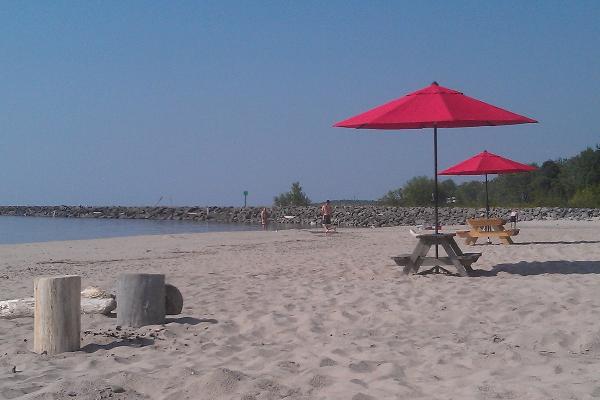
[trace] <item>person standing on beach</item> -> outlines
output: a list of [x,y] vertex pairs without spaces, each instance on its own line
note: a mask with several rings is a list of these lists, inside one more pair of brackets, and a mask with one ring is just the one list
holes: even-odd
[[322,224],[325,230],[325,233],[335,231],[335,229],[332,229],[331,225],[332,223],[331,219],[333,211],[329,200],[325,200],[327,201],[321,206]]
[[512,211],[511,209],[510,217],[511,229],[516,229],[517,217],[517,212],[514,208]]
[[261,223],[263,230],[267,230],[268,221],[269,217],[269,214],[266,207],[262,209],[260,214],[261,222]]

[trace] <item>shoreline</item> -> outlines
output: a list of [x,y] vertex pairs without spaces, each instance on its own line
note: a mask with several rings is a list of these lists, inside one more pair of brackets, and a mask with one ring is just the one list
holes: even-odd
[[[80,240],[88,240],[104,238],[187,233],[197,233],[239,231],[259,231],[264,229],[258,224],[247,224],[233,223],[156,220],[128,220],[69,218],[55,217],[57,218],[0,216],[0,244],[39,243],[51,241]],[[284,224],[270,224],[267,228],[271,230],[280,230],[309,227]]]
[[[137,234],[118,236],[97,237],[89,238],[57,240],[48,240],[31,242],[11,243],[0,243],[0,247],[7,246],[21,246],[51,243],[66,243],[73,242],[114,240],[134,238],[145,239],[143,238],[172,237],[194,235],[226,235],[240,233],[246,233],[263,234],[269,232],[302,231],[320,234],[324,232],[320,225],[306,226],[298,226],[282,224],[272,224],[283,229],[274,229],[262,230],[260,225],[253,225],[257,229],[224,230],[193,232],[184,232]],[[579,229],[593,229],[599,227],[600,219],[593,218],[588,220],[582,220],[560,219],[554,220],[522,221],[517,224],[517,228],[539,228],[543,229],[549,226],[554,226],[558,228],[576,227]],[[415,226],[411,225],[398,225],[390,227],[343,227],[339,228],[337,233],[367,230],[372,229],[384,229],[397,228],[407,232]],[[466,225],[460,224],[455,225],[447,225],[443,226],[440,232],[452,232],[458,230],[464,229]],[[230,223],[215,223],[215,225],[226,225]],[[240,226],[235,224],[230,225]]]

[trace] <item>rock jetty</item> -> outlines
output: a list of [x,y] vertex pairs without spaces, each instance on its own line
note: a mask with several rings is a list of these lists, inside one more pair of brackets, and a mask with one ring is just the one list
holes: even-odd
[[[11,216],[59,217],[68,218],[101,218],[124,219],[179,220],[207,222],[259,224],[261,207],[127,207],[114,206],[100,207],[78,206],[0,206],[0,215]],[[369,205],[339,205],[334,208],[333,223],[343,227],[373,227],[408,225],[433,224],[433,207],[389,207]],[[519,221],[569,219],[574,220],[586,220],[600,218],[600,209],[540,207],[518,209]],[[320,224],[320,206],[308,206],[306,207],[286,207],[269,209],[272,222],[285,224],[310,225]],[[450,207],[442,207],[438,210],[441,225],[455,225],[464,224],[468,218],[485,216],[485,209]],[[504,208],[493,208],[489,214],[493,217],[507,218],[512,210]]]

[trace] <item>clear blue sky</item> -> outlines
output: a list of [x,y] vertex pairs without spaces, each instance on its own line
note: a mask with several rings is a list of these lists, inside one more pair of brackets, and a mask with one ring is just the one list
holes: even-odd
[[162,196],[165,205],[241,205],[243,190],[249,190],[249,205],[271,204],[274,195],[288,190],[292,181],[299,181],[311,199],[375,199],[417,175],[432,175],[432,133],[428,130],[388,132],[331,128],[333,123],[430,84],[434,80],[466,94],[539,120],[538,125],[440,130],[440,168],[445,168],[484,149],[527,163],[572,156],[600,141],[600,2],[470,1],[219,1],[177,2],[173,1],[13,2],[0,4],[0,204],[152,205]]

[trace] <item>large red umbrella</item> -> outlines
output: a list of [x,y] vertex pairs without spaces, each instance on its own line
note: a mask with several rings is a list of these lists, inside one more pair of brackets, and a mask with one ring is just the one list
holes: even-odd
[[433,128],[434,150],[434,170],[435,190],[434,194],[435,212],[435,233],[438,234],[438,195],[437,172],[437,128],[451,128],[484,126],[507,125],[530,123],[536,123],[537,121],[491,105],[467,96],[460,92],[439,86],[437,82],[433,82],[430,86],[335,124],[334,127],[340,127],[362,129],[382,129],[387,130]]
[[486,207],[486,218],[489,218],[488,178],[488,174],[501,174],[527,172],[538,169],[532,166],[516,162],[489,152],[484,151],[476,155],[449,168],[438,173],[438,175],[485,175]]

